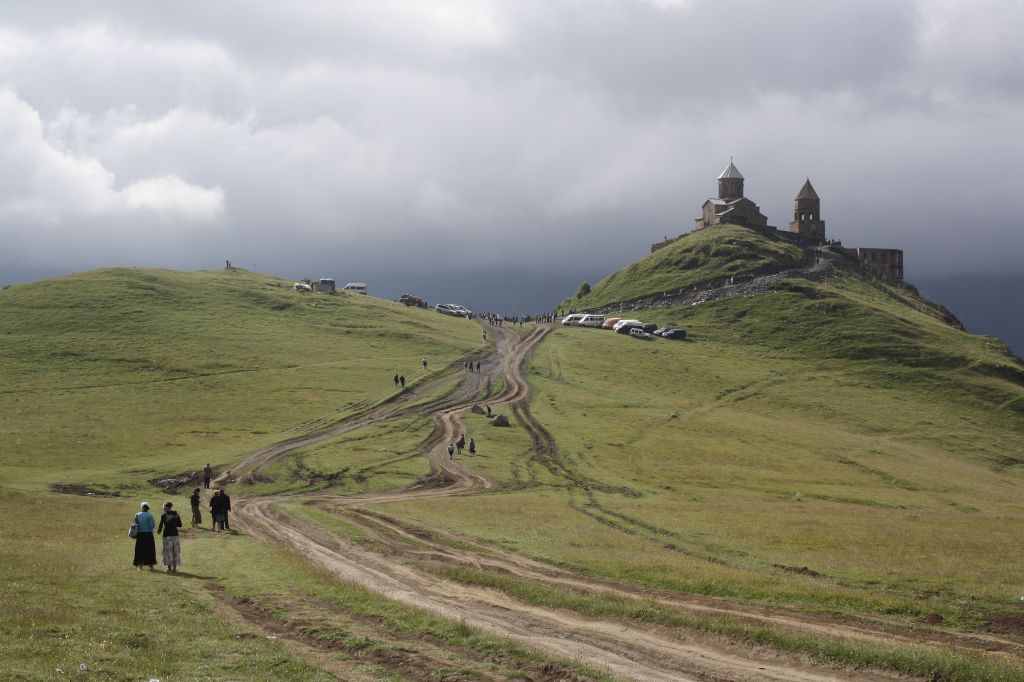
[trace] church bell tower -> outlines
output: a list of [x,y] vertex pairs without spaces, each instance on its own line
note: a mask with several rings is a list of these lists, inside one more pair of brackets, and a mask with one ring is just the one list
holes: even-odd
[[724,200],[734,200],[744,197],[744,178],[733,163],[732,158],[730,158],[730,164],[718,177],[718,198]]
[[796,233],[807,240],[821,242],[825,240],[825,222],[821,220],[820,207],[820,199],[810,182],[808,177],[795,199],[794,218],[789,225],[789,232]]

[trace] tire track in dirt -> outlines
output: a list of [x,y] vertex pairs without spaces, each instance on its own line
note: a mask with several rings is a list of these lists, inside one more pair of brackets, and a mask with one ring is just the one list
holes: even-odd
[[[396,521],[364,509],[376,503],[484,493],[495,486],[457,460],[449,460],[444,445],[462,431],[459,418],[490,385],[490,378],[502,377],[504,385],[498,393],[477,402],[490,405],[507,404],[532,439],[538,456],[558,468],[555,439],[528,411],[529,387],[521,370],[528,356],[551,329],[541,325],[522,337],[509,329],[493,328],[496,350],[479,373],[467,373],[462,385],[434,408],[435,429],[419,449],[431,466],[429,473],[407,488],[351,495],[336,495],[324,492],[284,497],[267,496],[240,500],[235,511],[243,527],[254,536],[293,548],[334,575],[376,591],[396,601],[452,618],[485,632],[507,637],[558,657],[582,660],[624,678],[650,680],[770,680],[893,679],[899,676],[873,671],[848,672],[811,667],[797,658],[700,634],[586,616],[524,603],[496,590],[466,585],[430,574],[402,563],[406,557],[493,569],[556,587],[653,599],[672,608],[732,617],[782,629],[866,641],[891,643],[895,638],[915,644],[979,648],[1011,646],[1016,644],[983,637],[980,644],[958,634],[938,636],[916,631],[898,636],[895,627],[839,621],[699,597],[649,593],[643,590],[591,579],[496,548],[458,539],[471,549],[459,549],[413,532]],[[343,516],[389,548],[387,557],[342,541],[319,528],[277,512],[275,503],[299,498],[347,512]],[[380,421],[423,412],[424,406],[409,406],[407,398],[371,410],[320,432],[281,442],[251,455],[243,465],[260,468],[298,449]],[[402,537],[427,546],[423,551],[411,550]]]

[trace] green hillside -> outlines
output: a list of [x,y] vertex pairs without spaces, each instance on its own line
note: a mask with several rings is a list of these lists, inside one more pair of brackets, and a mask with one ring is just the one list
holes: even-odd
[[781,270],[802,263],[803,250],[794,245],[768,238],[746,228],[727,225],[689,234],[645,258],[614,273],[594,285],[590,293],[581,299],[569,298],[564,306],[585,309],[638,298],[642,296],[678,289],[723,277],[747,273]]
[[[640,341],[602,330],[557,327],[527,361],[532,413],[557,442],[555,453],[540,452],[522,425],[493,430],[483,415],[466,414],[462,421],[481,448],[465,465],[497,485],[490,493],[374,505],[372,512],[408,527],[407,543],[423,537],[466,550],[477,540],[589,576],[671,594],[711,596],[820,616],[998,634],[1012,642],[1024,641],[1020,580],[1024,539],[1024,367],[998,340],[966,334],[950,324],[944,310],[903,289],[839,268],[775,282],[753,295],[636,313],[642,319],[685,326],[688,341]],[[387,679],[411,650],[426,647],[451,664],[451,679],[514,678],[549,665],[528,650],[336,580],[298,556],[240,535],[190,531],[183,544],[188,580],[134,572],[125,531],[139,500],[184,502],[184,494],[164,494],[151,481],[212,462],[219,472],[264,445],[307,432],[395,397],[393,374],[404,373],[414,388],[450,364],[486,353],[477,324],[368,297],[294,293],[290,281],[238,270],[188,273],[114,268],[23,285],[0,291],[0,540],[0,613],[0,678],[48,680],[55,667],[119,679],[331,679],[324,666],[343,679]],[[406,558],[407,565],[450,579],[494,588],[539,605],[732,637],[832,664],[878,666],[935,679],[1024,679],[1013,660],[828,643],[712,616],[704,620],[525,581],[497,571]],[[373,425],[303,449],[267,470],[272,479],[234,488],[237,494],[328,489],[339,494],[409,484],[426,471],[416,449],[434,426],[422,413]],[[688,237],[602,281],[580,307],[798,263],[800,252],[740,228],[723,228]],[[278,511],[370,549],[382,541],[351,525],[343,512],[290,497]],[[313,657],[264,634],[275,624],[325,646]],[[453,389],[462,373],[456,371],[416,394],[417,404]],[[139,632],[139,612],[161,631]],[[71,485],[75,495],[51,493],[53,484]],[[256,628],[244,612],[271,623]],[[583,679],[601,678],[577,666]]]
[[[681,325],[689,331],[688,341],[641,341],[603,330],[560,327],[531,358],[532,412],[555,435],[559,449],[554,460],[524,452],[499,473],[504,495],[395,505],[390,512],[509,547],[545,561],[644,586],[868,617],[885,617],[1023,634],[1015,624],[1024,618],[1019,580],[1024,564],[1019,548],[1024,544],[1024,367],[999,340],[964,333],[946,321],[944,311],[902,288],[839,269],[820,280],[789,279],[758,295],[634,313],[643,320]],[[655,271],[664,261],[656,254],[604,280],[606,299],[660,287],[635,282],[636,273]],[[736,239],[732,229],[699,236],[710,252]],[[519,590],[502,576],[463,572],[461,579]]]
[[56,482],[97,484],[105,488],[133,468],[167,475],[200,467],[208,461],[227,465],[232,455],[292,435],[305,424],[337,418],[367,402],[383,399],[395,391],[392,377],[399,372],[413,382],[423,375],[420,359],[426,356],[438,370],[480,345],[479,329],[470,323],[372,298],[344,293],[329,295],[294,292],[289,281],[239,270],[187,273],[113,268],[12,287],[0,293],[0,435],[5,458],[0,463],[0,485],[39,486]]
[[[115,679],[337,679],[226,609],[224,604],[307,594],[345,604],[352,615],[349,649],[342,640],[333,670],[343,678],[366,679],[364,659],[392,645],[382,638],[428,632],[469,652],[473,646],[499,647],[486,639],[471,642],[457,624],[389,605],[365,590],[339,585],[288,552],[253,543],[242,536],[192,532],[183,539],[185,577],[184,581],[131,569],[132,544],[124,535],[141,498],[157,507],[168,498],[187,510],[187,492],[165,494],[149,481],[198,469],[209,460],[220,473],[246,452],[324,425],[395,395],[394,374],[404,373],[412,390],[421,379],[484,349],[476,324],[360,295],[298,293],[290,281],[240,270],[189,273],[140,269],[105,269],[6,288],[0,294],[0,513],[6,521],[0,527],[0,613],[0,678],[33,680],[60,677],[60,672]],[[359,622],[360,609],[387,615],[387,625],[368,632]],[[409,478],[425,473],[421,463],[405,467]],[[53,494],[47,489],[59,484],[78,494]],[[422,370],[420,358],[429,358],[430,372]]]

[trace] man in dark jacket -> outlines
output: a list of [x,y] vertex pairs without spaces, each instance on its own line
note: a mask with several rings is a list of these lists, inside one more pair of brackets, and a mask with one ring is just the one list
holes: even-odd
[[222,511],[223,526],[225,530],[230,530],[229,515],[231,508],[231,502],[230,497],[226,494],[226,489],[222,488],[220,497],[222,498],[223,512]]

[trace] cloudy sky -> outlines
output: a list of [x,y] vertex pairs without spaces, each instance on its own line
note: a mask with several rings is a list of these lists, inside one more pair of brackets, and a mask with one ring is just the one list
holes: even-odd
[[746,178],[746,190],[776,226],[789,222],[794,196],[809,175],[820,195],[829,233],[850,245],[904,248],[909,280],[970,273],[1012,274],[1024,271],[1021,196],[1024,106],[1024,0],[428,0],[128,3],[36,0],[0,8],[0,281],[6,283],[114,264],[196,269],[222,266],[225,261],[288,277],[321,276],[368,282],[383,296],[441,281],[535,291],[555,273],[570,283],[599,277],[645,254],[650,243],[688,230],[731,155]]

